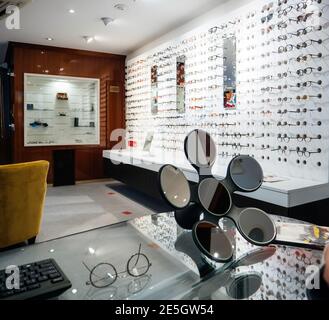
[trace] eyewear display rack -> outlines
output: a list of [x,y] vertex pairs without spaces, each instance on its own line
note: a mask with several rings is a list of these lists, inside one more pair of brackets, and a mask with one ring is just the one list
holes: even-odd
[[100,141],[99,124],[99,80],[95,79],[33,74],[25,74],[24,79],[24,84],[25,88],[24,95],[24,147],[45,146],[63,146],[86,145],[99,145]]
[[[251,155],[264,167],[265,176],[278,174],[288,180],[312,181],[314,186],[324,185],[328,183],[329,171],[328,125],[329,113],[327,106],[329,99],[328,93],[329,53],[329,2],[325,0],[291,0],[286,3],[282,1],[256,1],[214,21],[139,56],[127,62],[127,128],[129,132],[129,139],[141,144],[145,137],[145,131],[154,131],[154,149],[156,153],[167,152],[182,153],[183,139],[193,129],[199,128],[208,131],[216,142],[219,156],[223,165],[227,166],[232,158],[239,154]],[[232,70],[227,74],[226,60],[235,60],[231,57],[224,57],[226,53],[232,54],[232,48],[226,51],[226,39],[235,39],[236,86],[235,93],[236,105],[231,109],[227,108],[224,92]],[[184,69],[185,111],[178,110],[177,95],[177,61],[184,55]],[[152,90],[151,70],[157,70],[157,98]],[[288,191],[290,182],[283,183]],[[329,195],[321,195],[322,199]]]
[[[225,171],[231,160],[238,155],[248,155],[257,160],[264,170],[265,182],[259,190],[248,195],[248,199],[262,202],[264,211],[291,216],[289,212],[294,211],[293,217],[321,224],[329,222],[323,211],[328,206],[329,190],[329,149],[328,145],[329,99],[328,89],[329,59],[329,0],[318,0],[262,1],[258,0],[222,16],[164,44],[127,61],[126,70],[126,126],[128,131],[127,146],[137,146],[120,152],[115,150],[102,153],[110,168],[113,161],[121,163],[123,168],[136,178],[146,174],[156,182],[156,173],[164,164],[169,163],[181,169],[191,182],[198,182],[198,177],[193,172],[193,168],[184,159],[184,137],[194,129],[203,129],[211,135],[216,143],[218,160],[213,167],[213,175],[217,178],[225,177]],[[147,132],[155,132],[151,153],[146,154],[138,151],[144,140]],[[179,83],[182,77],[177,68],[177,61],[184,61],[184,82]],[[125,181],[122,172],[116,164],[116,178]],[[179,84],[184,87],[184,94],[179,94]],[[233,68],[226,64],[233,61]],[[229,86],[232,94],[226,94]],[[157,91],[151,88],[156,84]],[[231,79],[235,73],[235,82]]]

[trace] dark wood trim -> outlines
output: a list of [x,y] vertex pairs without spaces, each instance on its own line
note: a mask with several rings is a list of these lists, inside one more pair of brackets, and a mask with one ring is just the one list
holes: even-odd
[[[99,179],[104,177],[102,154],[103,150],[110,149],[112,145],[109,139],[111,131],[118,128],[124,128],[125,92],[125,56],[81,50],[12,42],[9,45],[7,59],[14,73],[12,90],[13,100],[13,108],[15,124],[15,132],[13,136],[13,162],[24,162],[38,160],[46,160],[50,162],[48,182],[52,183],[52,151],[57,150],[64,150],[73,149],[76,153],[76,181]],[[63,76],[94,78],[100,79],[100,145],[61,146],[29,147],[24,147],[24,73],[45,74]],[[119,87],[118,93],[109,92],[109,85],[115,85]]]

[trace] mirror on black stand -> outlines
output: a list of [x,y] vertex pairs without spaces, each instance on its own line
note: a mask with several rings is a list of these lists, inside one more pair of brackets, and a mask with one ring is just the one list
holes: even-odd
[[216,160],[217,151],[215,143],[211,137],[208,133],[202,130],[195,130],[190,132],[186,138],[184,144],[184,149],[186,157],[191,164],[197,171],[200,177],[211,176],[211,169],[214,164]]

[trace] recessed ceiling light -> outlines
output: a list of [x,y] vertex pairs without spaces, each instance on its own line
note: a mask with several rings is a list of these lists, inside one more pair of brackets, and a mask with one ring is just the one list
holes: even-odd
[[69,13],[74,14],[75,12],[75,10],[74,9],[70,9],[69,12]]
[[108,26],[112,21],[113,23],[114,19],[110,17],[102,17],[101,19],[105,26]]
[[121,11],[123,11],[128,7],[126,5],[122,3],[117,3],[119,4],[114,5],[114,8]]
[[55,40],[54,39],[50,37],[47,37],[46,40],[51,41]]
[[94,37],[88,36],[83,36],[83,38],[85,41],[85,42],[89,43],[93,41],[94,39]]

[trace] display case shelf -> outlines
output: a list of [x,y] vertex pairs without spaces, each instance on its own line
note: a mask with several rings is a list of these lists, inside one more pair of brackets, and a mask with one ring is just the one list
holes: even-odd
[[100,83],[99,79],[33,74],[24,74],[24,147],[43,146],[53,146],[96,145],[100,145],[99,112],[99,107]]

